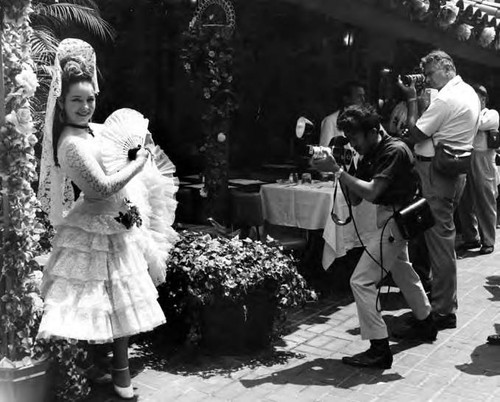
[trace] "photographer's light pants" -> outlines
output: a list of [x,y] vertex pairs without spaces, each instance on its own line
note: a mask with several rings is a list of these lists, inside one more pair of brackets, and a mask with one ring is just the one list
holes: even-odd
[[454,313],[458,305],[457,300],[457,272],[455,246],[456,231],[453,217],[454,211],[462,194],[465,182],[465,175],[450,178],[437,173],[431,166],[431,162],[423,161],[416,161],[416,168],[421,180],[423,196],[429,203],[435,219],[435,225],[424,233],[428,249],[432,275],[432,307],[435,312],[441,314],[447,314]]
[[490,149],[481,151],[473,151],[471,159],[471,170],[467,177],[465,188],[458,209],[463,236],[464,241],[471,242],[480,239],[482,245],[487,246],[495,246],[497,204],[496,206],[497,190],[497,168],[495,162],[496,150]]
[[[381,252],[380,248],[383,225],[393,213],[392,209],[378,205],[377,210],[377,225],[379,229],[365,244],[365,251],[362,255],[352,275],[350,283],[356,303],[360,325],[362,339],[382,339],[388,337],[387,328],[381,314],[376,308],[377,298],[377,290],[376,285],[384,275],[381,268],[368,254],[368,253],[377,261],[381,261]],[[425,319],[431,311],[431,306],[418,276],[408,261],[407,241],[403,239],[393,219],[391,219],[383,232],[382,242],[383,264],[385,270],[392,273],[392,277],[402,293],[417,319]]]

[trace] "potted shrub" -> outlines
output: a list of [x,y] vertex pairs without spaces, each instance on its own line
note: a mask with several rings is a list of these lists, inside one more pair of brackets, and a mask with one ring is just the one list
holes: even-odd
[[309,290],[303,278],[298,274],[295,260],[276,245],[247,239],[212,237],[208,234],[183,231],[180,240],[172,251],[167,266],[167,280],[159,289],[161,304],[171,325],[170,330],[183,333],[183,338],[191,343],[207,347],[211,350],[220,351],[247,351],[269,346],[272,340],[280,336],[286,316],[286,309],[303,304],[307,300],[316,298],[314,292]]

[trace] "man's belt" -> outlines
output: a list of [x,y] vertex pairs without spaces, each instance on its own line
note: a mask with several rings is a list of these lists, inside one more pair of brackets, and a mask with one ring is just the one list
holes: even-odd
[[427,162],[431,162],[433,158],[431,157],[422,156],[417,154],[415,156],[416,160],[421,161]]

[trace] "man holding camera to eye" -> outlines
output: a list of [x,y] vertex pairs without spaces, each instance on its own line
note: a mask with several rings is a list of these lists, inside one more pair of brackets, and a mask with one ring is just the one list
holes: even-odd
[[458,76],[452,58],[443,51],[435,50],[422,59],[421,65],[427,86],[438,90],[438,94],[424,113],[418,118],[416,89],[413,81],[409,86],[405,86],[399,77],[399,86],[407,98],[408,110],[408,117],[407,121],[408,131],[407,141],[414,145],[416,168],[421,180],[422,194],[429,203],[435,219],[435,225],[424,233],[430,257],[432,277],[432,285],[431,298],[434,320],[438,329],[456,328],[457,290],[457,272],[455,248],[455,228],[453,215],[464,188],[465,174],[449,174],[438,167],[441,160],[437,151],[444,147],[460,155],[471,154],[473,141],[479,125],[480,102],[475,90]]
[[391,368],[393,359],[389,345],[387,327],[377,306],[377,284],[388,272],[392,273],[393,279],[400,289],[416,317],[416,325],[410,336],[414,339],[433,342],[436,338],[437,332],[430,314],[431,307],[419,278],[408,261],[407,242],[402,236],[392,217],[395,211],[408,204],[414,197],[417,185],[417,180],[413,167],[413,157],[408,147],[401,141],[390,136],[381,130],[380,118],[373,107],[353,105],[345,109],[340,115],[337,122],[338,128],[344,132],[353,148],[363,156],[356,177],[349,174],[340,167],[329,148],[324,149],[322,157],[311,161],[312,166],[318,170],[334,172],[353,204],[357,204],[364,199],[377,205],[377,225],[378,229],[365,245],[365,249],[352,275],[350,282],[357,306],[362,338],[370,340],[371,345],[368,350],[350,357],[344,357],[342,361],[346,364],[361,367]]

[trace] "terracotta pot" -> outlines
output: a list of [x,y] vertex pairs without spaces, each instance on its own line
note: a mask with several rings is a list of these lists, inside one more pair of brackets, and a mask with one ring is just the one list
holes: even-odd
[[43,360],[35,363],[31,366],[16,368],[0,368],[0,402],[49,402],[50,378],[48,370],[50,364],[48,360]]

